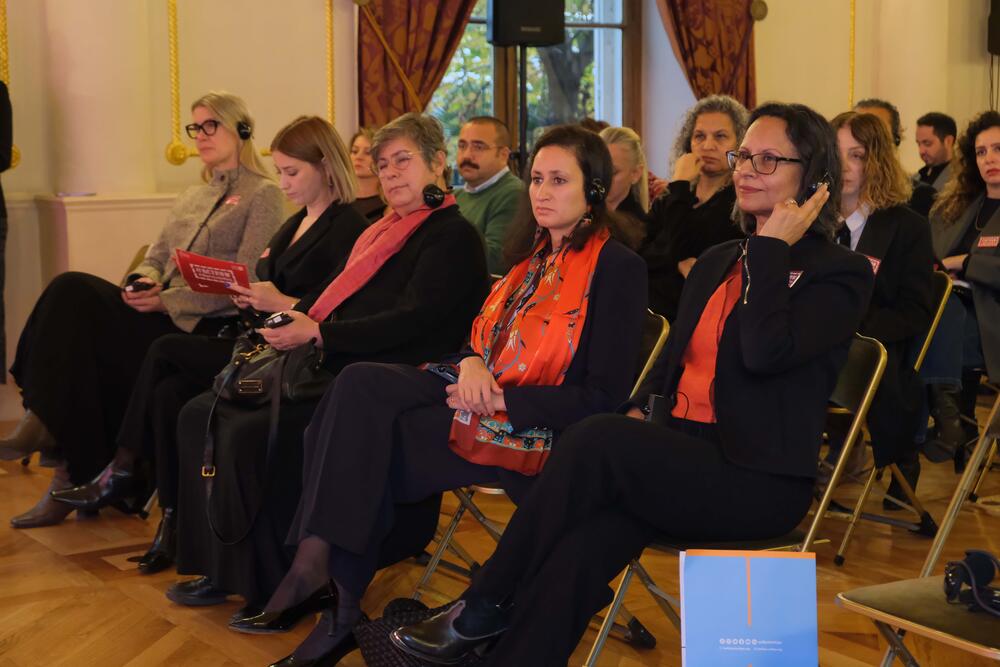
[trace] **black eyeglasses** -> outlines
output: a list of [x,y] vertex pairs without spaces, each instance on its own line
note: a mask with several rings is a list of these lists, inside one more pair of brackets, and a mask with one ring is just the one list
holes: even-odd
[[221,124],[219,121],[213,119],[209,119],[200,124],[196,123],[192,123],[185,126],[185,130],[188,136],[193,139],[196,139],[199,132],[203,132],[207,136],[213,136]]
[[774,173],[781,162],[798,163],[803,163],[802,159],[783,157],[765,153],[751,154],[746,151],[728,151],[726,154],[730,168],[735,171],[741,165],[748,160],[750,161],[753,169],[756,173],[763,175],[769,175]]

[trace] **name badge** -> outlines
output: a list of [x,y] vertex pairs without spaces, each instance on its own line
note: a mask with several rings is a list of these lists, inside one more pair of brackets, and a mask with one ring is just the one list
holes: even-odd
[[788,284],[789,288],[793,287],[803,274],[803,271],[799,270],[790,271],[788,280]]
[[977,246],[980,248],[996,248],[1000,243],[1000,236],[994,235],[990,236],[981,236],[978,241]]
[[881,260],[877,258],[868,255],[864,255],[869,261],[873,269],[873,273],[877,275],[881,262]]
[[224,201],[224,205],[231,206],[238,205],[241,200],[241,195],[237,194],[229,197]]

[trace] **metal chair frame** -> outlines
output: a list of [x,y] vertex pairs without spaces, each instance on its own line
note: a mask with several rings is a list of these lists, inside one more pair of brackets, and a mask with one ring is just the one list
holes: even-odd
[[[776,551],[809,551],[817,542],[817,532],[832,498],[832,494],[847,462],[852,446],[856,442],[886,366],[886,350],[877,340],[856,334],[850,350],[848,361],[840,375],[833,396],[834,401],[850,409],[854,416],[828,485],[805,533],[797,530],[785,536],[770,540],[730,542],[709,544],[684,544],[671,541],[656,541],[647,548],[658,552],[675,553],[695,548],[704,549]],[[679,632],[681,626],[679,598],[669,594],[658,586],[637,558],[630,562],[621,577],[607,615],[584,663],[585,667],[595,666],[613,625],[607,619],[614,619],[621,611],[625,596],[633,577],[638,577],[649,594]],[[859,386],[859,378],[866,378]]]

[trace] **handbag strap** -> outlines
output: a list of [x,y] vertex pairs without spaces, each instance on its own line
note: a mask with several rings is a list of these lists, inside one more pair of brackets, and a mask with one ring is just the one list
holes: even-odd
[[[241,364],[237,360],[231,366],[224,377],[210,409],[206,425],[201,475],[205,481],[206,495],[206,519],[216,538],[225,546],[231,546],[242,542],[251,532],[256,520],[256,513],[245,532],[234,540],[228,540],[222,536],[212,520],[211,511],[211,500],[216,468],[214,464],[214,434],[212,430],[212,421],[216,407],[226,386],[231,382]],[[269,411],[269,425],[265,456],[265,461],[270,461],[273,449],[277,439],[281,397],[281,381],[287,355],[281,354],[274,365],[273,378],[270,384]]]

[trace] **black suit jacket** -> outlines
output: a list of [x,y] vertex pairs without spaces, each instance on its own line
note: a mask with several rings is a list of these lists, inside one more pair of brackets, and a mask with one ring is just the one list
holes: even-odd
[[[460,348],[488,292],[489,278],[482,241],[476,230],[459,212],[457,205],[436,210],[410,237],[400,251],[388,260],[369,282],[336,309],[329,320],[320,324],[328,368],[335,373],[355,361],[416,364],[435,360]],[[308,310],[308,304],[300,304],[301,309]]]
[[876,464],[880,466],[899,460],[904,453],[913,450],[920,410],[920,382],[913,368],[913,362],[933,315],[932,276],[934,257],[929,223],[926,219],[906,206],[901,205],[875,211],[869,216],[855,250],[877,265],[873,295],[859,332],[880,341],[887,349],[887,365],[869,413],[867,422],[871,433]]
[[715,410],[722,449],[728,460],[741,467],[777,474],[815,478],[818,452],[825,423],[827,402],[846,357],[847,349],[868,305],[874,278],[868,260],[812,232],[791,247],[777,239],[755,236],[743,241],[732,241],[710,248],[699,258],[687,280],[666,347],[632,402],[643,406],[651,393],[663,394],[671,407],[683,368],[683,355],[707,302],[746,246],[743,281],[744,294],[727,319],[719,343],[715,384]]
[[309,303],[313,301],[339,272],[350,253],[354,243],[367,226],[365,219],[350,206],[338,202],[330,205],[304,234],[294,244],[290,244],[307,211],[303,209],[289,218],[278,230],[272,238],[257,264],[256,273],[260,281],[270,281],[283,293]]

